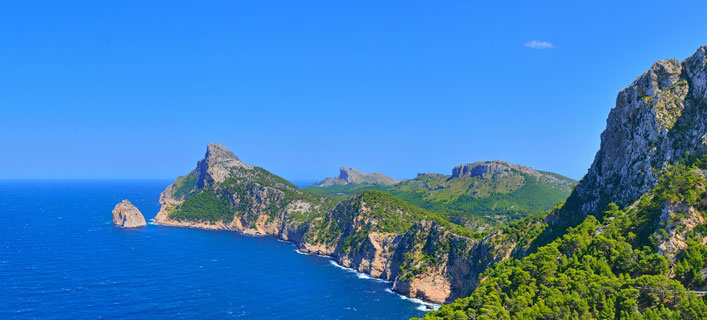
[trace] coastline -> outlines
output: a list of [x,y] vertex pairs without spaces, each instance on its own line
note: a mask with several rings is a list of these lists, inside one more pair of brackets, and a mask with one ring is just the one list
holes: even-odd
[[175,227],[217,231],[227,231],[236,232],[240,235],[262,237],[271,236],[277,241],[286,242],[292,244],[296,253],[303,255],[307,255],[316,256],[329,259],[332,265],[345,271],[355,273],[359,279],[372,280],[386,283],[391,286],[385,290],[388,292],[397,295],[402,299],[407,300],[419,305],[417,309],[423,311],[431,311],[439,309],[443,304],[408,296],[393,289],[393,281],[373,276],[369,273],[361,272],[351,267],[339,264],[334,256],[305,252],[301,251],[300,244],[293,240],[281,237],[280,235],[264,233],[251,229],[239,229],[231,224],[225,224],[221,222],[214,224],[199,222],[181,222],[162,218],[158,212],[158,215],[150,220],[149,224],[170,227]]

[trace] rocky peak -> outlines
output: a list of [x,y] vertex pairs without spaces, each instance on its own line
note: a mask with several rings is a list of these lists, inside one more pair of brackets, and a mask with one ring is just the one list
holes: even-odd
[[325,187],[335,185],[343,185],[352,183],[365,184],[372,184],[393,185],[401,181],[377,172],[371,173],[364,173],[355,169],[342,166],[339,170],[339,176],[332,178],[327,178],[317,183],[313,184],[313,186]]
[[354,177],[360,172],[348,167],[342,166],[339,170],[339,174],[338,178],[347,182],[353,182]]
[[483,179],[496,179],[506,177],[520,176],[522,174],[531,176],[539,180],[561,188],[570,188],[574,185],[575,181],[571,179],[555,174],[539,171],[529,167],[515,164],[499,160],[492,160],[460,165],[453,167],[451,178],[466,177],[475,177]]
[[234,154],[224,146],[218,143],[207,144],[207,151],[205,155],[205,159],[216,162],[216,161],[220,161],[231,160],[240,161],[240,159]]
[[128,228],[141,227],[146,225],[146,222],[142,214],[130,201],[126,199],[117,204],[114,208],[112,212],[114,225],[119,227]]
[[707,59],[706,54],[707,46],[703,46],[682,63],[675,59],[664,60],[656,62],[630,85],[618,94],[616,105],[610,112],[605,130],[601,135],[601,146],[588,172],[577,186],[571,198],[579,206],[573,209],[578,210],[583,215],[601,212],[609,202],[614,202],[621,206],[626,206],[653,187],[666,163],[678,161],[688,152],[693,156],[704,154],[707,149],[707,84]]
[[511,164],[510,163],[498,160],[494,160],[492,161],[478,162],[460,165],[454,167],[452,173],[452,178],[461,177],[479,177],[485,179],[493,175],[505,175],[513,173],[514,170],[529,174],[536,176],[540,175],[540,173],[531,168],[523,166]]
[[206,184],[220,183],[222,182],[238,169],[252,169],[252,166],[244,163],[234,154],[232,152],[222,145],[217,143],[208,144],[204,159],[198,161],[197,166],[199,173],[198,187],[201,188]]

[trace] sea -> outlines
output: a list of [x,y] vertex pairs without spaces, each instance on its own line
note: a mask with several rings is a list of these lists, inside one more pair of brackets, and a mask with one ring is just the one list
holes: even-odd
[[112,224],[111,212],[116,203],[127,198],[140,209],[148,222],[159,210],[159,194],[171,181],[83,180],[0,180],[0,319],[223,319],[405,319],[424,316],[426,307],[421,301],[400,296],[391,291],[391,284],[339,266],[327,257],[299,254],[291,243],[279,241],[273,237],[254,237],[227,231],[214,231],[162,226],[149,223],[146,227],[131,229],[116,228]]

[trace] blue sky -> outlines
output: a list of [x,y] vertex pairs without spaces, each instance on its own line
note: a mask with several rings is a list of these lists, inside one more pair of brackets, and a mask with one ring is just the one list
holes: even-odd
[[419,172],[449,173],[454,165],[482,160],[501,159],[578,178],[582,177],[593,160],[606,119],[618,93],[658,59],[685,58],[707,42],[706,2],[596,1],[513,2],[447,1],[344,2],[340,1],[163,1],[85,1],[47,2],[23,1],[1,4],[0,23],[0,178],[172,178],[192,170],[209,142],[221,142],[246,161],[290,179],[315,179],[335,175],[342,165],[408,179]]

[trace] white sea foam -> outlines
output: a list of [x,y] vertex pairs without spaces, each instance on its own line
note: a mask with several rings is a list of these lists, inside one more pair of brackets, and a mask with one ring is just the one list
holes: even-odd
[[328,261],[334,266],[341,269],[349,272],[353,272],[356,273],[357,271],[352,268],[345,267],[340,265],[333,260]]
[[342,266],[332,260],[330,260],[330,264],[346,271],[349,272],[355,273],[358,278],[361,279],[372,280],[377,282],[386,283],[392,283],[392,281],[390,281],[373,277],[368,274],[360,272],[352,268]]
[[[331,257],[330,256],[315,254],[308,253],[302,252],[299,249],[295,248],[295,252],[299,254],[310,256],[316,256],[331,259]],[[294,248],[294,245],[293,246]]]
[[156,221],[154,220],[156,219],[150,219],[149,223],[147,224],[153,225],[157,225]]
[[[396,295],[400,297],[401,299],[406,300],[419,305],[416,309],[423,311],[439,310],[440,306],[439,304],[429,303],[419,299],[415,298],[411,298],[400,294],[395,292],[391,289],[386,287],[385,291]],[[433,309],[429,309],[430,306]]]

